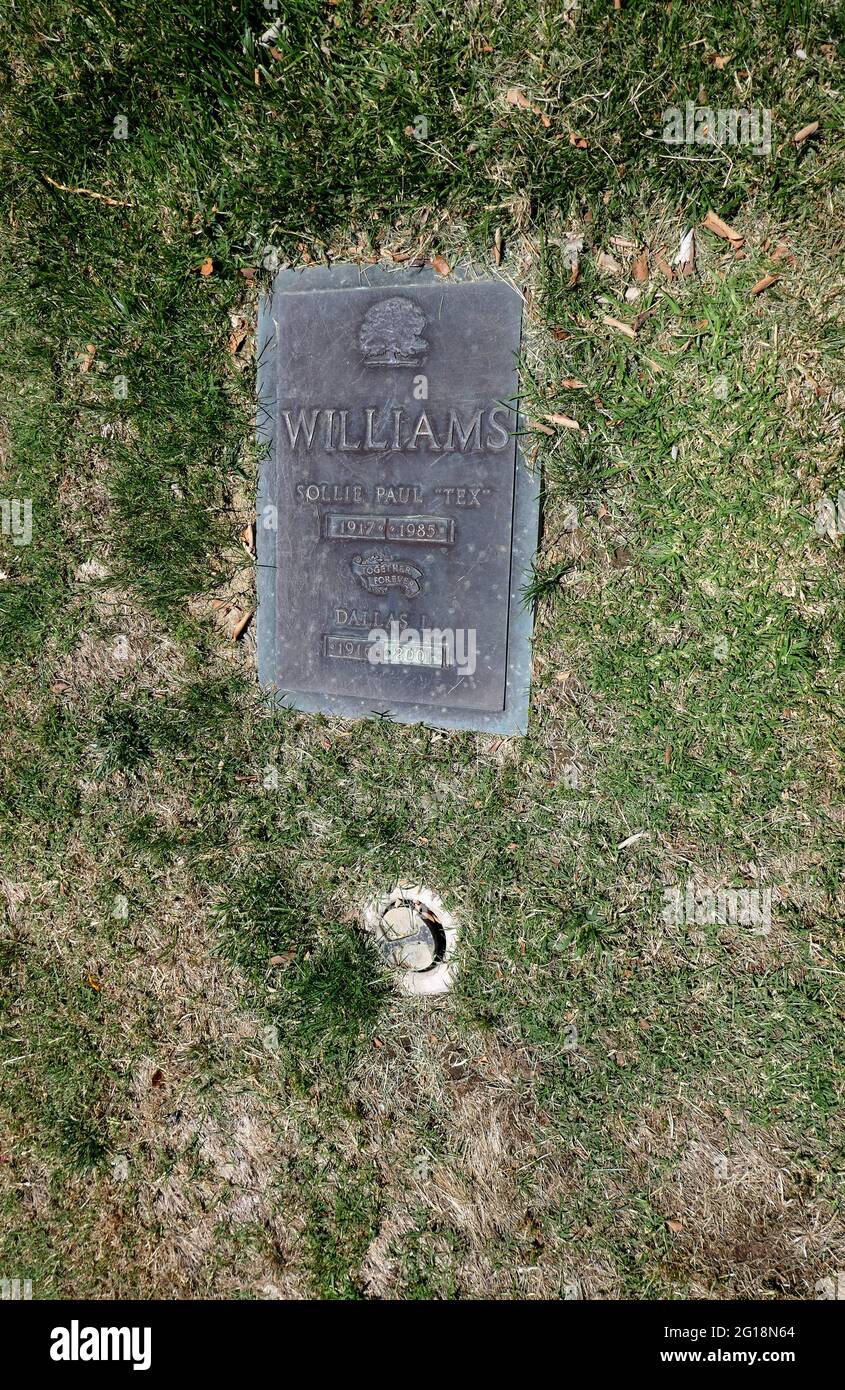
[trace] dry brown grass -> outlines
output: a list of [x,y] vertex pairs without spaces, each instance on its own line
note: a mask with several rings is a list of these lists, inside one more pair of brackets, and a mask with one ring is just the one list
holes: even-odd
[[689,1286],[689,1297],[710,1299],[815,1298],[817,1283],[841,1270],[845,1261],[845,1225],[826,1200],[808,1188],[804,1156],[772,1130],[762,1130],[734,1114],[719,1114],[711,1108],[686,1105],[679,1116],[646,1111],[638,1128],[624,1138],[631,1158],[629,1180],[641,1188],[665,1219],[671,1242],[666,1272]]

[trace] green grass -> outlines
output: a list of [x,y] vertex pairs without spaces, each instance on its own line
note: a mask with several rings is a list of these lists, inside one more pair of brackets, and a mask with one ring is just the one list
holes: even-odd
[[259,991],[276,972],[283,970],[265,1008],[273,1033],[273,1047],[280,1046],[294,1073],[318,1060],[321,1075],[343,1074],[362,1040],[377,1022],[388,990],[374,950],[361,935],[329,919],[318,901],[310,901],[293,876],[266,870],[241,882],[220,911],[220,938],[223,951]]
[[[264,1288],[328,1298],[560,1295],[571,1282],[604,1297],[807,1296],[840,1256],[811,1245],[806,1268],[744,1265],[729,1243],[700,1249],[666,1228],[687,1136],[782,1153],[798,1231],[842,1229],[842,633],[842,541],[817,534],[816,506],[845,486],[840,412],[843,175],[842,12],[835,4],[583,4],[574,19],[514,0],[450,15],[430,5],[85,3],[9,9],[2,64],[0,334],[2,496],[33,499],[33,544],[0,543],[2,885],[9,911],[0,936],[0,1274],[33,1279],[35,1295],[264,1297]],[[289,264],[419,250],[488,266],[501,229],[505,271],[528,284],[525,415],[574,414],[583,430],[525,434],[543,481],[543,533],[532,585],[537,615],[531,726],[524,741],[326,719],[269,709],[258,693],[248,645],[226,641],[211,596],[254,607],[251,565],[239,541],[254,495],[253,359],[228,351],[233,313],[253,324],[267,247]],[[392,994],[357,927],[362,903],[400,878],[432,884],[464,924],[460,976],[449,1001],[417,1010]],[[662,924],[663,888],[691,877],[722,886],[780,885],[771,936],[752,939],[743,928]],[[661,142],[662,110],[686,102],[771,109],[773,153],[680,151]],[[747,236],[744,260],[699,228],[697,274],[668,281],[653,266],[711,206]],[[614,237],[650,246],[653,275],[634,304],[594,260]],[[573,232],[586,238],[576,285],[562,249]],[[763,1220],[750,1185],[730,1220]],[[503,100],[518,85],[550,121]],[[606,325],[605,316],[642,323],[633,341]],[[796,149],[790,135],[814,119],[821,133]],[[631,1159],[644,1126],[654,1135],[645,1158]],[[759,297],[750,288],[771,270],[782,278]],[[258,36],[278,20],[272,51]],[[406,133],[424,116],[429,138]]]

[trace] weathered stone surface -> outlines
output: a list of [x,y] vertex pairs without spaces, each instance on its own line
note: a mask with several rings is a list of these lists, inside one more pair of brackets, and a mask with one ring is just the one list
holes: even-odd
[[487,280],[446,283],[431,272],[390,272],[343,267],[280,273],[262,312],[259,342],[260,430],[269,447],[258,498],[260,678],[297,708],[350,715],[380,712],[401,720],[512,732],[524,729],[527,713],[530,619],[520,599],[536,541],[537,491],[516,449],[516,400],[522,300],[508,285]]

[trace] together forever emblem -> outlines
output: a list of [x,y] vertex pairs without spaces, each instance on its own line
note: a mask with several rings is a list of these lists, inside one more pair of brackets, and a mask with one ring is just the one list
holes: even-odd
[[423,572],[412,564],[392,557],[385,552],[375,550],[365,557],[358,555],[354,556],[351,563],[352,571],[358,581],[366,591],[372,594],[379,594],[391,588],[399,588],[408,599],[415,596],[420,592]]

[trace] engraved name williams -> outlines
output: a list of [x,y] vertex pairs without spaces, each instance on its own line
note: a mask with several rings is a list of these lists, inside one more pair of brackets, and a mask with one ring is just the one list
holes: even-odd
[[508,427],[514,413],[508,408],[499,405],[473,412],[451,409],[444,411],[407,410],[403,407],[387,409],[378,407],[350,409],[329,408],[282,410],[281,415],[291,448],[304,451],[379,453],[426,450],[430,452],[498,452],[507,448],[513,439]]

